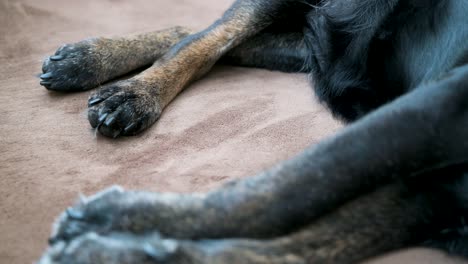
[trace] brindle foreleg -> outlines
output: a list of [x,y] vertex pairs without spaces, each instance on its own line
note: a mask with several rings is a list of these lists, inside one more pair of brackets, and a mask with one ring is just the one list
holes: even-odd
[[151,67],[133,78],[103,87],[90,97],[89,110],[89,120],[92,126],[96,128],[104,135],[114,137],[121,135],[130,135],[140,132],[153,124],[160,115],[162,111],[175,97],[184,88],[193,81],[201,77],[210,70],[213,65],[226,53],[249,38],[260,32],[273,23],[276,13],[285,10],[289,4],[299,1],[297,0],[280,0],[270,1],[238,0],[225,13],[223,17],[207,29],[201,32],[189,36],[177,44]]
[[145,66],[149,66],[166,53],[172,46],[191,33],[189,29],[178,27],[141,34],[114,38],[100,37],[88,39],[76,43],[64,45],[57,50],[55,54],[45,59],[42,68],[43,74],[40,76],[41,80],[40,84],[51,90],[67,92],[81,91],[94,88],[108,81],[126,74]]

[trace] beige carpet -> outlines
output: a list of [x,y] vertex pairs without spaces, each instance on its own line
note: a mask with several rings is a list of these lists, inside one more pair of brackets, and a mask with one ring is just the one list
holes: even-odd
[[[36,74],[40,72],[41,60],[62,44],[93,36],[123,34],[148,31],[178,25],[182,25],[200,29],[212,22],[230,4],[231,0],[80,0],[0,0],[0,264],[32,263],[44,250],[52,221],[65,208],[72,203],[80,192],[90,194],[110,185],[119,184],[129,188],[183,192],[208,190],[227,180],[251,175],[281,160],[293,155],[305,147],[336,131],[340,126],[315,101],[304,75],[279,73],[239,68],[219,67],[205,79],[198,82],[180,96],[166,111],[158,123],[141,136],[116,140],[110,140],[95,136],[86,119],[86,103],[89,92],[65,95],[52,93],[39,86]],[[413,250],[383,259],[377,263],[456,263],[438,252]]]

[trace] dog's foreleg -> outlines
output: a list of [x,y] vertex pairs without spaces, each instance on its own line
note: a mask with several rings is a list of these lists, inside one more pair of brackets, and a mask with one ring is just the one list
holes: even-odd
[[[468,107],[468,65],[453,70],[442,79],[432,83],[424,84],[393,102],[382,107],[346,128],[335,136],[315,146],[311,147],[298,156],[271,169],[258,176],[225,187],[210,193],[206,199],[207,207],[223,212],[223,217],[230,220],[225,223],[226,233],[245,236],[252,235],[261,236],[287,230],[308,223],[313,219],[347,201],[397,179],[404,175],[417,175],[436,169],[468,161]],[[240,226],[232,223],[245,223]],[[212,225],[214,229],[221,226]]]
[[[91,263],[95,264],[140,263],[152,263],[151,258],[156,263],[225,264],[229,263],[256,264],[354,263],[358,261],[417,243],[436,231],[431,223],[436,215],[446,217],[452,208],[444,202],[451,202],[439,195],[445,195],[438,191],[432,193],[432,189],[439,190],[442,183],[432,178],[424,184],[409,185],[402,182],[388,185],[347,203],[295,232],[273,239],[261,240],[249,239],[179,240],[172,237],[163,238],[156,233],[151,232],[143,233],[90,233],[76,237],[66,245],[59,243],[54,244],[43,257],[41,263]],[[253,216],[250,221],[257,221]]]
[[310,71],[307,61],[309,55],[304,38],[303,32],[288,32],[284,33],[270,32],[263,32],[247,40],[229,52],[221,58],[220,62],[225,64],[249,67],[262,68],[287,72],[306,72]]
[[51,90],[69,92],[86,90],[94,88],[108,81],[126,74],[145,66],[149,66],[162,56],[174,45],[182,39],[190,34],[191,30],[181,27],[174,27],[174,28],[134,35],[108,38],[109,37],[100,37],[88,39],[76,43],[64,45],[57,50],[55,54],[45,59],[42,68],[43,74],[40,76],[42,85]]
[[263,30],[273,22],[275,15],[288,5],[299,0],[277,0],[273,1],[261,0],[238,0],[226,12],[223,17],[207,29],[201,32],[189,36],[177,44],[151,67],[133,78],[107,86],[103,87],[90,97],[89,120],[92,126],[97,128],[104,135],[114,137],[121,135],[130,135],[140,132],[154,123],[171,100],[190,83],[206,74],[219,58],[248,38]]

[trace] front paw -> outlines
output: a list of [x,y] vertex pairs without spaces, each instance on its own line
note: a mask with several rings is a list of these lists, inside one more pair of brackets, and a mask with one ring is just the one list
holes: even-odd
[[101,39],[90,39],[71,44],[64,45],[57,50],[55,54],[45,59],[42,68],[43,74],[40,76],[41,80],[40,84],[50,90],[69,92],[87,90],[95,87],[107,79],[101,65],[102,57],[98,49],[99,43],[105,41]]
[[127,136],[134,135],[144,130],[153,124],[159,117],[162,111],[157,94],[152,94],[151,88],[142,82],[130,79],[105,86],[90,96],[88,103],[89,107],[88,112],[88,118],[90,123],[93,128],[97,128],[102,135],[110,137]]
[[59,216],[54,224],[52,234],[49,240],[49,244],[53,245],[69,241],[86,233],[93,232],[101,234],[105,234],[111,231],[114,224],[121,213],[119,203],[125,201],[126,193],[120,186],[114,186],[98,193],[90,197],[81,197],[79,202],[74,206],[69,208]]
[[67,243],[63,242],[55,244],[49,248],[39,261],[38,264],[136,264],[179,264],[188,263],[193,264],[200,263],[201,255],[195,247],[181,243],[175,240],[162,239],[157,233],[146,234],[141,236],[128,233],[114,233],[104,236],[94,233],[87,233]]
[[228,263],[251,264],[306,264],[305,259],[291,254],[285,254],[281,248],[268,247],[268,243],[249,240],[187,240],[165,239],[155,232],[138,235],[130,233],[118,233],[114,232],[104,236],[96,233],[87,233],[68,242],[62,241],[51,246],[45,253],[37,264],[155,264],[224,264]]
[[199,208],[202,203],[202,198],[198,198],[198,207],[194,207],[198,196],[175,194],[162,194],[146,192],[125,191],[120,187],[111,187],[92,196],[88,197],[82,197],[78,203],[61,214],[55,223],[50,240],[50,244],[60,243],[62,241],[70,241],[75,238],[86,233],[92,232],[105,235],[114,232],[129,232],[137,234],[142,234],[156,230],[164,234],[175,233],[178,229],[185,230],[182,234],[186,234],[192,227],[193,221],[187,221],[192,219],[192,213],[187,216],[182,213],[189,208]]

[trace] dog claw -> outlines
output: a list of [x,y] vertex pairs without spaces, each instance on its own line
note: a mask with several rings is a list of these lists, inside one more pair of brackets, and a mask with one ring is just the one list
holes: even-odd
[[103,101],[103,99],[99,98],[94,98],[96,99],[91,99],[93,100],[88,101],[88,106],[90,107],[95,105]]
[[105,122],[103,121],[107,118],[108,114],[109,113],[104,113],[106,114],[101,115],[98,120],[98,122],[102,124],[102,122]]
[[78,210],[72,208],[68,208],[66,211],[67,216],[72,219],[77,220],[82,220],[86,217],[84,217],[84,213]]
[[65,58],[63,57],[65,56],[59,55],[54,55],[56,56],[51,56],[50,59],[52,61],[59,61]]
[[146,255],[152,259],[157,261],[159,262],[163,261],[167,258],[167,254],[158,250],[151,245],[151,244],[148,243],[143,246],[143,249]]
[[51,246],[57,242],[57,240],[54,236],[54,238],[49,238],[48,241],[48,245]]
[[115,120],[115,116],[112,116],[110,117],[106,120],[104,124],[107,126],[113,125],[112,124]]
[[49,73],[45,73],[39,76],[40,78],[44,80],[48,80],[48,79],[52,78],[52,73],[48,72]]
[[121,132],[122,131],[118,130],[114,132],[112,136],[113,138],[117,138],[121,133]]
[[46,81],[42,81],[41,80],[40,85],[44,86],[48,86],[52,84],[51,82]]
[[126,133],[135,128],[136,127],[136,123],[133,123],[124,128],[124,133]]
[[60,241],[62,241],[56,236],[48,238],[48,244],[49,246],[53,246],[54,245]]

